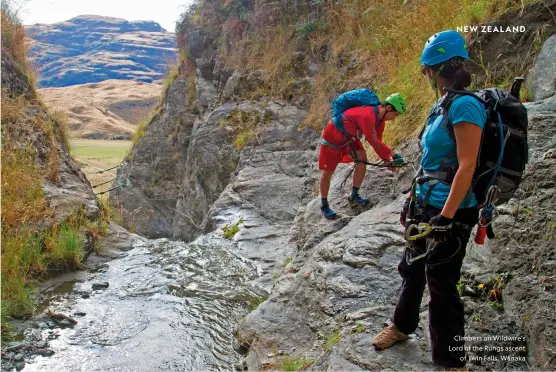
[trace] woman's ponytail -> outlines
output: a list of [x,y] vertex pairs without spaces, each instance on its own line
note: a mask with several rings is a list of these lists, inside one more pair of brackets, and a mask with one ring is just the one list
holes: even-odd
[[456,57],[449,61],[431,67],[436,71],[439,71],[439,76],[444,78],[453,82],[452,86],[450,88],[457,90],[463,90],[471,85],[471,74],[467,70],[464,63],[464,60]]

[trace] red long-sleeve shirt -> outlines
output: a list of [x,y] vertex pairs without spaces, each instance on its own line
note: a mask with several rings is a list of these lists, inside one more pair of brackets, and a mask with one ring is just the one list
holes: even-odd
[[[375,114],[375,110],[370,106],[362,106],[348,109],[344,113],[345,118],[343,120],[345,129],[352,137],[356,137],[360,133],[364,134],[367,141],[373,148],[380,158],[386,161],[390,161],[391,148],[382,141],[382,137],[386,123],[383,121],[378,122],[378,119]],[[333,145],[340,146],[347,140],[342,132],[335,128],[333,131],[327,131],[328,135],[324,139]],[[333,123],[328,124],[333,126]]]

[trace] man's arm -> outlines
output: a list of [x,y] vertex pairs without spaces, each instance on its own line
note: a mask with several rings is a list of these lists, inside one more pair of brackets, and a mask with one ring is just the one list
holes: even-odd
[[392,156],[395,154],[390,147],[385,144],[382,140],[382,133],[384,129],[384,125],[381,131],[379,128],[377,131],[376,119],[370,117],[362,123],[358,123],[364,134],[368,143],[372,146],[374,150],[383,161],[388,162],[390,161]]

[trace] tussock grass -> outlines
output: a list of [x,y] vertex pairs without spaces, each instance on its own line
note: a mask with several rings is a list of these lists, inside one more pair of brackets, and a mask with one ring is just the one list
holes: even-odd
[[25,74],[33,80],[34,72],[27,59],[27,45],[24,28],[19,18],[18,9],[13,1],[9,0],[3,0],[1,4],[1,31],[2,53],[9,55],[18,66]]
[[51,233],[46,242],[46,250],[48,254],[48,262],[52,269],[59,270],[69,270],[80,268],[84,253],[82,249],[82,244],[79,232],[79,227],[67,223],[63,223]]

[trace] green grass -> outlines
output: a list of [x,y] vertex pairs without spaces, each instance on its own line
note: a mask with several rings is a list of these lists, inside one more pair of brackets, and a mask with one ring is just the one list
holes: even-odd
[[[117,169],[115,169],[101,173],[97,172],[119,165],[124,159],[132,145],[131,141],[90,140],[84,139],[73,139],[71,143],[72,147],[72,155],[80,164],[80,168],[85,174],[91,185],[96,185],[100,183],[114,179],[116,175]],[[95,192],[107,191],[112,185],[109,183],[94,189]]]
[[287,257],[282,266],[285,268],[287,265],[293,261],[293,257]]
[[56,269],[75,269],[80,267],[83,254],[82,245],[79,232],[79,226],[73,226],[63,223],[60,227],[58,231],[51,236],[46,246],[50,249],[48,258],[49,266]]
[[235,224],[229,225],[225,225],[222,229],[225,238],[232,240],[235,235],[240,229],[239,225],[243,223],[244,222],[243,218],[240,218]]
[[354,331],[356,333],[361,333],[365,332],[366,328],[365,324],[364,324],[361,322],[357,322],[356,327]]
[[107,162],[107,166],[113,163],[118,163],[125,157],[131,146],[131,141],[116,141],[94,140],[74,140],[72,143],[72,150],[71,152],[73,156],[81,160],[96,159],[101,159],[112,160],[112,162]]
[[279,370],[288,371],[297,371],[301,369],[309,367],[314,361],[312,358],[306,356],[302,357],[295,357],[287,356],[281,360],[281,365]]
[[328,351],[332,349],[332,347],[338,343],[341,339],[342,337],[340,333],[340,327],[339,327],[335,329],[330,333],[325,335],[325,341],[323,345],[324,350]]

